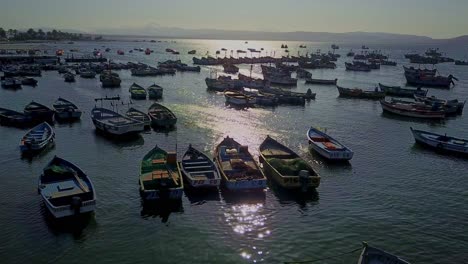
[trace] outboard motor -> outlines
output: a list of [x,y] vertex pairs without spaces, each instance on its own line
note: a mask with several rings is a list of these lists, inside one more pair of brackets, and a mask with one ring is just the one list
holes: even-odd
[[309,176],[310,176],[308,171],[306,170],[301,170],[299,173],[299,180],[301,187],[301,191],[303,192],[307,192],[309,183]]
[[80,208],[81,208],[83,203],[81,198],[76,196],[72,197],[71,205],[70,206],[73,211],[74,209],[74,214],[76,215],[80,214]]

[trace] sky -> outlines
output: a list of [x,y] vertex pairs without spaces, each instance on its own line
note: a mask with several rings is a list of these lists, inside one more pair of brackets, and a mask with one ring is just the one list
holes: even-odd
[[178,27],[188,29],[209,29],[287,32],[292,31],[331,32],[336,33],[361,31],[409,34],[439,38],[449,38],[468,34],[468,20],[466,14],[468,10],[468,0],[295,0],[132,0],[0,0],[0,26],[6,29],[13,28],[23,29],[28,28],[42,28],[74,29],[89,32],[102,33],[109,29],[120,29],[131,34],[132,29],[154,27]]

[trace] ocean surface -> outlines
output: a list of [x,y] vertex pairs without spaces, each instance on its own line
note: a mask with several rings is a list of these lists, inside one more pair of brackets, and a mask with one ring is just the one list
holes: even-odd
[[[227,107],[223,94],[208,92],[204,80],[214,70],[222,67],[204,67],[200,73],[178,73],[174,76],[152,77],[132,77],[128,70],[117,71],[122,79],[121,89],[102,89],[98,78],[89,80],[77,77],[77,83],[67,84],[57,72],[44,72],[37,87],[24,86],[18,91],[0,89],[0,107],[22,110],[31,100],[50,105],[60,96],[75,102],[84,112],[81,121],[71,124],[55,124],[56,146],[31,159],[21,159],[18,143],[27,130],[0,126],[0,255],[2,263],[279,263],[289,261],[328,259],[318,263],[356,263],[360,252],[340,255],[361,247],[362,241],[391,252],[413,263],[468,263],[468,160],[439,154],[416,145],[409,127],[468,138],[468,119],[466,114],[438,122],[431,122],[400,118],[383,113],[378,101],[339,98],[335,86],[305,85],[303,80],[292,90],[305,92],[309,87],[318,97],[302,106],[284,106],[238,110]],[[317,191],[306,195],[284,191],[273,185],[258,195],[232,195],[221,191],[203,195],[185,193],[180,204],[147,208],[142,206],[138,190],[138,172],[140,159],[157,144],[167,150],[177,150],[180,159],[189,143],[211,155],[217,143],[228,135],[247,146],[256,157],[260,143],[269,135],[290,147],[311,163],[323,178]],[[280,48],[281,44],[288,44],[291,55],[319,50],[328,51],[331,43],[316,43],[264,41],[186,40],[165,40],[157,43],[125,41],[25,44],[9,45],[10,48],[37,47],[54,53],[56,49],[78,49],[87,55],[95,49],[112,48],[103,55],[116,61],[142,62],[153,65],[168,59],[179,59],[191,65],[193,57],[186,52],[196,48],[198,57],[224,48],[228,50],[264,48],[262,55],[275,53],[277,57],[285,54]],[[130,101],[128,88],[134,82],[146,87],[154,83],[164,87],[164,98],[160,101],[174,111],[178,118],[176,129],[168,132],[147,131],[135,140],[123,142],[108,139],[96,133],[89,114],[98,97],[120,95],[125,103]],[[38,178],[44,167],[56,155],[69,160],[83,169],[93,180],[97,193],[98,200],[96,212],[88,218],[65,222],[51,220],[37,192]],[[334,70],[311,70],[314,78],[338,79],[341,86],[373,89],[379,82],[390,85],[405,85],[402,65],[409,65],[403,54],[413,51],[424,52],[428,46],[371,46],[369,50],[378,49],[399,63],[397,67],[384,66],[369,73],[345,72],[346,52],[352,48],[359,54],[359,47],[340,43],[338,67]],[[349,164],[330,164],[308,150],[306,131],[311,126],[321,127],[356,153]],[[428,94],[448,98],[468,99],[468,68],[451,64],[436,65],[442,75],[452,74],[460,80],[451,90],[430,89]],[[468,50],[448,47],[439,48],[457,60],[466,58]],[[152,101],[133,101],[132,106],[145,111]],[[128,53],[133,48],[155,49],[151,56],[137,51]],[[253,76],[261,76],[260,65],[254,65]],[[165,48],[177,49],[181,55],[167,54]],[[241,65],[241,73],[249,74],[250,65]],[[122,57],[115,53],[120,48],[127,53]],[[127,105],[120,105],[118,111],[125,112]],[[306,44],[308,49],[298,49],[299,44]]]

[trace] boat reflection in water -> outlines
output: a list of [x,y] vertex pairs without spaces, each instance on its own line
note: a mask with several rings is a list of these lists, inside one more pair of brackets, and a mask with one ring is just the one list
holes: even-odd
[[191,204],[203,204],[208,201],[220,201],[220,194],[218,190],[217,189],[209,190],[205,189],[201,190],[199,190],[192,188],[187,188],[188,184],[185,180],[184,183],[185,185],[184,192]]
[[283,188],[273,181],[269,181],[268,186],[277,198],[281,204],[286,204],[297,203],[301,209],[305,209],[308,204],[318,204],[319,198],[319,192],[315,189],[312,188],[307,190],[306,192],[303,192],[295,190],[289,190]]
[[143,146],[144,144],[144,138],[139,134],[135,134],[130,136],[124,137],[115,138],[109,137],[101,132],[97,130],[95,130],[96,140],[100,141],[101,143],[103,139],[104,140],[113,144],[121,148]]
[[169,216],[173,213],[183,213],[183,207],[182,200],[170,200],[172,201],[156,202],[147,202],[149,201],[144,202],[142,201],[141,217],[145,219],[151,218],[155,218],[160,217],[162,223],[166,223],[169,219]]

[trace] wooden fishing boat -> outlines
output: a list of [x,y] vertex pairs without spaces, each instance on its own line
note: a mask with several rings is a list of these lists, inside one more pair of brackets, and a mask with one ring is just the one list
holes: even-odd
[[180,200],[183,193],[184,184],[181,176],[179,164],[177,161],[177,156],[176,152],[168,152],[156,146],[144,156],[141,162],[139,180],[140,190],[140,194],[144,201],[173,200]]
[[55,218],[59,218],[93,212],[96,207],[96,194],[95,189],[91,180],[79,167],[68,161],[55,156],[44,169],[42,174],[39,179],[38,190],[48,210]]
[[33,122],[52,121],[55,113],[55,111],[46,106],[33,101],[24,107],[24,112],[26,115],[30,116]]
[[415,74],[405,73],[405,77],[408,85],[420,86],[435,87],[449,89],[454,82],[454,80],[459,80],[456,78],[452,75],[450,75],[446,77],[442,76],[426,75],[419,75]]
[[441,151],[456,153],[466,155],[468,155],[468,140],[452,137],[446,135],[442,135],[425,131],[420,130],[416,130],[412,128],[410,128],[416,142],[422,145]]
[[180,166],[182,174],[185,178],[191,187],[196,188],[215,188],[219,186],[221,181],[220,173],[214,162],[205,154],[189,145],[189,146],[182,159]]
[[192,51],[188,51],[188,55],[189,54],[191,55],[196,54],[196,50],[190,50]]
[[348,63],[346,61],[345,66],[346,70],[349,71],[353,71],[370,72],[371,70],[371,68],[369,66],[360,64],[359,65],[350,63]]
[[176,122],[177,122],[177,118],[173,112],[168,108],[160,104],[156,103],[155,103],[149,107],[148,113],[151,119],[151,125],[157,127],[162,127],[167,128],[175,126]]
[[302,68],[297,68],[296,72],[297,74],[297,78],[305,78],[307,79],[312,78],[312,73]]
[[423,75],[426,76],[435,76],[436,72],[437,74],[437,69],[417,69],[413,67],[407,67],[403,66],[405,74]]
[[53,129],[46,121],[29,130],[25,136],[23,136],[20,142],[20,149],[22,153],[29,152],[37,152],[42,150],[54,142],[55,134]]
[[353,151],[335,139],[323,132],[313,127],[308,130],[307,134],[309,145],[312,149],[325,158],[332,161],[344,161],[351,160],[354,154]]
[[394,114],[407,117],[419,118],[430,119],[441,119],[445,118],[445,111],[438,108],[433,109],[433,108],[425,106],[421,106],[420,104],[414,103],[404,103],[393,100],[389,101],[382,100],[380,101],[383,111]]
[[145,113],[137,109],[132,107],[131,109],[130,107],[126,113],[126,116],[132,119],[139,121],[143,123],[145,128],[149,128],[151,124],[151,119],[148,114]]
[[225,73],[232,74],[238,73],[239,69],[238,67],[232,64],[223,64],[223,68]]
[[109,71],[105,71],[100,74],[100,78],[101,84],[103,88],[111,88],[120,87],[121,81],[121,80],[118,74],[114,72]]
[[90,70],[82,70],[84,71],[80,71],[80,77],[83,78],[90,79],[94,79],[96,75],[96,73],[94,71]]
[[67,82],[75,82],[75,75],[71,73],[67,73],[65,74],[64,75],[64,81]]
[[248,96],[242,93],[234,91],[225,91],[224,94],[226,102],[227,103],[231,105],[236,106],[242,107],[254,105],[256,100],[254,97]]
[[247,146],[243,146],[233,139],[229,137],[225,137],[222,142],[217,145],[215,152],[216,160],[224,185],[227,189],[232,191],[241,190],[261,190],[265,188],[267,182],[262,170],[261,170],[251,154],[250,153]]
[[389,86],[379,83],[379,86],[382,91],[387,95],[395,96],[400,97],[404,97],[413,98],[415,94],[416,95],[421,96],[426,96],[428,90],[423,90],[419,87],[416,89],[411,89],[403,88],[399,86]]
[[144,123],[137,120],[132,119],[122,115],[109,109],[101,107],[94,107],[91,112],[91,117],[94,124],[97,130],[103,132],[112,136],[124,136],[129,135],[136,134],[144,130]]
[[420,96],[415,94],[414,97],[415,101],[424,103],[431,106],[443,106],[447,114],[462,114],[466,101],[461,102],[457,99],[450,100],[440,99],[434,96],[426,97],[428,96]]
[[0,108],[0,125],[4,125],[21,127],[28,126],[31,122],[31,117],[22,113],[16,111],[3,108]]
[[330,85],[336,85],[338,80],[339,79],[330,80],[324,79],[320,79],[306,78],[305,83],[308,84],[313,84]]
[[317,188],[320,183],[320,177],[311,166],[293,151],[280,143],[268,136],[259,147],[260,153],[259,161],[263,164],[263,169],[267,177],[269,177],[282,187],[288,189],[301,189],[302,191],[306,191],[311,188]]
[[410,263],[404,260],[403,260],[397,256],[391,254],[380,249],[372,247],[367,245],[367,243],[363,243],[364,247],[360,255],[358,262],[358,264],[408,264]]
[[8,89],[17,89],[21,88],[21,81],[15,78],[6,78],[3,80],[2,78],[1,85],[2,87]]
[[145,89],[139,85],[135,83],[134,83],[130,86],[129,90],[132,99],[141,100],[139,99],[145,100],[147,96],[147,93]]
[[163,88],[161,86],[154,84],[147,88],[148,94],[149,99],[158,99],[162,98],[163,94]]
[[23,85],[32,86],[36,86],[38,82],[39,81],[33,78],[24,78],[21,80],[21,84]]
[[365,91],[361,89],[355,88],[353,89],[341,87],[337,85],[337,88],[339,92],[340,97],[357,98],[367,99],[380,100],[384,98],[385,98],[385,92],[378,91],[377,89],[374,91]]
[[79,110],[77,106],[71,102],[65,99],[59,97],[55,102],[53,105],[53,107],[56,113],[55,112],[55,116],[57,119],[64,120],[73,120],[80,119],[82,112],[83,111]]

